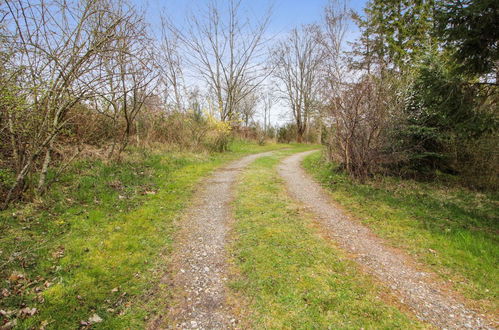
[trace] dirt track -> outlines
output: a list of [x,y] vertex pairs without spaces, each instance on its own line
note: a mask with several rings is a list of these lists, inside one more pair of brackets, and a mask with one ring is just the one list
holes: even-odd
[[494,328],[474,312],[466,308],[457,298],[456,294],[444,292],[440,289],[443,285],[434,274],[420,271],[415,261],[401,251],[388,247],[383,240],[371,233],[369,229],[358,222],[349,218],[339,208],[335,206],[330,197],[301,167],[300,163],[303,158],[314,151],[310,151],[292,155],[287,158],[280,164],[278,171],[285,180],[290,194],[304,204],[306,208],[313,212],[331,239],[335,240],[343,248],[353,255],[355,260],[368,272],[372,274],[394,292],[402,304],[407,305],[415,314],[420,319],[441,328],[454,329],[468,328],[473,329]]
[[[225,249],[232,220],[230,204],[233,198],[233,187],[240,172],[254,160],[272,153],[267,152],[244,157],[217,171],[202,183],[195,195],[192,205],[179,223],[180,228],[174,242],[171,268],[168,274],[168,282],[173,288],[173,299],[168,312],[151,321],[148,328],[153,329],[175,328],[188,329],[230,329],[242,327],[227,300],[225,283],[227,279],[227,258]],[[302,158],[315,151],[308,151],[285,158],[278,168],[280,175],[285,179],[289,193],[317,216],[318,220],[330,238],[335,241],[352,256],[362,269],[373,275],[389,289],[405,305],[420,319],[441,328],[452,329],[495,329],[484,318],[464,306],[457,294],[439,289],[444,286],[434,274],[421,271],[423,267],[402,251],[390,247],[366,227],[346,215],[336,206],[329,196],[300,166]]]
[[233,197],[233,187],[239,172],[256,159],[270,154],[270,152],[247,156],[218,170],[201,185],[200,189],[196,192],[193,203],[180,224],[181,228],[175,240],[172,261],[172,282],[174,293],[172,306],[167,316],[150,322],[149,329],[166,328],[199,329],[225,329],[237,327],[238,322],[226,300],[225,285],[226,279],[226,253],[225,249],[228,233],[230,228],[231,214],[230,203]]

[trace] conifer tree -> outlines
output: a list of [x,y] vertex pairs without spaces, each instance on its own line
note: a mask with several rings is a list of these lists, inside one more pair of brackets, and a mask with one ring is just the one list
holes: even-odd
[[499,75],[499,2],[495,0],[444,0],[439,2],[437,10],[438,32],[444,43],[453,53],[454,57],[461,65],[461,71],[466,73],[482,75],[495,71],[496,77],[496,84],[498,83]]
[[423,52],[436,46],[433,30],[434,20],[434,0],[370,0],[367,5],[364,17],[353,15],[362,31],[362,35],[355,47],[354,54],[361,57],[371,65],[373,62],[384,67],[402,71],[420,57]]

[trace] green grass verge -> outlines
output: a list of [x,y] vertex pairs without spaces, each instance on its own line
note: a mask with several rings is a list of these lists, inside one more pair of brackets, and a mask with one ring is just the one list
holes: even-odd
[[355,217],[359,219],[376,233],[392,244],[407,251],[451,283],[459,291],[472,300],[475,307],[492,313],[498,309],[499,277],[499,246],[498,242],[499,220],[499,199],[497,194],[482,194],[462,188],[441,186],[437,183],[424,183],[389,177],[377,178],[366,184],[355,183],[333,165],[326,163],[318,152],[304,159],[304,167],[331,191],[333,198]]
[[160,256],[169,254],[174,220],[187,205],[196,184],[218,166],[245,154],[283,148],[287,145],[274,145],[260,146],[237,141],[231,147],[231,152],[219,154],[165,153],[146,154],[137,151],[120,163],[106,164],[99,161],[80,161],[62,176],[43,199],[26,205],[16,205],[0,213],[0,305],[0,326],[9,321],[17,322],[17,328],[73,329],[80,327],[80,321],[87,321],[95,312],[102,320],[94,328],[110,329],[141,328],[147,315],[159,307],[158,302],[146,296],[149,290],[154,288],[162,274],[158,270],[167,259]]
[[249,304],[248,321],[252,327],[260,329],[329,329],[352,328],[418,328],[422,326],[381,299],[382,291],[370,278],[362,274],[355,265],[344,256],[342,252],[329,241],[321,236],[310,215],[305,213],[288,197],[283,184],[274,169],[281,156],[292,151],[286,151],[274,156],[259,159],[243,174],[242,183],[238,186],[237,197],[234,203],[236,220],[234,232],[236,238],[231,249],[233,255],[235,279],[229,284],[235,294],[245,297]]

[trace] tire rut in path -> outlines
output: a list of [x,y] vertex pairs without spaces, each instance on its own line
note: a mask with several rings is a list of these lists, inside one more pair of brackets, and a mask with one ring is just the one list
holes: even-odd
[[238,322],[226,300],[226,294],[225,283],[227,279],[226,262],[226,253],[225,249],[230,227],[231,215],[230,204],[233,198],[232,188],[241,170],[258,158],[271,154],[273,152],[265,152],[244,157],[216,171],[206,180],[202,183],[200,188],[195,194],[192,205],[187,211],[180,224],[180,229],[173,247],[172,259],[173,289],[173,301],[172,306],[165,320],[157,320],[148,327],[154,329],[162,327],[188,329],[223,329],[236,328]]
[[296,154],[284,159],[278,168],[279,174],[285,179],[289,193],[301,202],[318,217],[319,221],[329,236],[339,243],[341,247],[354,255],[355,261],[394,292],[402,304],[408,306],[418,318],[441,328],[456,329],[468,328],[477,329],[495,329],[492,325],[473,311],[466,308],[463,304],[440,289],[434,274],[418,271],[410,257],[401,252],[386,246],[381,238],[375,236],[367,227],[351,219],[332,203],[330,198],[320,186],[301,167],[301,160],[315,150]]

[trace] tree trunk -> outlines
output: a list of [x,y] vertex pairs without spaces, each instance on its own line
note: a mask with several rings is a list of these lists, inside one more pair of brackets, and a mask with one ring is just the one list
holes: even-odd
[[135,132],[137,145],[140,145],[139,127],[139,123],[137,120],[135,123],[135,130],[136,130]]
[[323,125],[322,120],[320,117],[319,122],[320,120],[319,125],[318,137],[317,140],[318,144],[322,144]]
[[12,154],[16,165],[16,172],[18,173],[21,171],[22,167],[21,159],[19,154],[17,145],[15,135],[14,125],[12,119],[12,114],[8,114],[8,121],[9,133],[11,142]]
[[34,157],[31,157],[26,163],[16,178],[16,180],[9,190],[2,206],[1,209],[6,209],[10,202],[12,198],[12,196],[15,190],[21,185],[25,178],[28,173],[30,167],[31,167]]
[[302,143],[303,141],[304,127],[303,129],[302,125],[297,125],[297,141],[298,143]]
[[40,175],[37,188],[38,194],[42,191],[44,187],[46,182],[46,178],[51,159],[52,142],[50,142],[45,153],[44,161],[43,162],[41,172],[40,170]]

